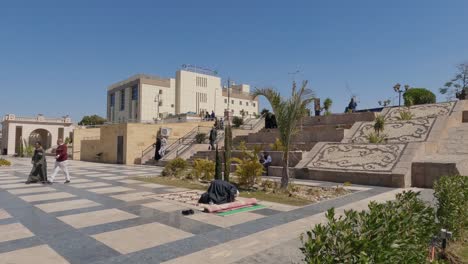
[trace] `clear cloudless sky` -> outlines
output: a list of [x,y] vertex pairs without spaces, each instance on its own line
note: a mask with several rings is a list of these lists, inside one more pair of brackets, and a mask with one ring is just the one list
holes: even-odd
[[[358,108],[378,107],[378,100],[391,99],[398,103],[392,88],[395,83],[408,84],[414,87],[425,87],[436,93],[440,102],[446,99],[437,90],[455,74],[455,65],[468,60],[468,0],[435,1],[431,0],[404,0],[382,1],[369,0],[315,1],[265,1],[261,0],[211,1],[129,1],[107,0],[53,1],[0,1],[0,114],[14,113],[21,116],[33,116],[40,113],[50,116],[71,115],[76,122],[84,115],[97,114],[105,116],[107,86],[137,73],[144,73],[173,78],[182,64],[194,64],[217,70],[224,81],[229,77],[238,83],[246,83],[254,87],[273,86],[285,95],[289,94],[292,80],[309,80],[310,86],[322,100],[328,96],[334,101],[333,112],[343,112],[352,94],[358,95]],[[270,106],[262,99],[262,107]],[[298,75],[287,74],[299,70]]]

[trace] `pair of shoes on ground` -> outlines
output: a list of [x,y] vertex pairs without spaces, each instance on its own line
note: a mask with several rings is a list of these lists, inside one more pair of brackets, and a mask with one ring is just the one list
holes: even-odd
[[[50,181],[46,181],[48,182],[45,182],[45,184],[50,184],[50,185],[54,183]],[[71,183],[69,182],[71,181],[67,180],[63,183],[66,184]]]
[[183,210],[182,213],[184,215],[193,215],[194,213],[195,212],[191,209],[187,209],[189,210]]

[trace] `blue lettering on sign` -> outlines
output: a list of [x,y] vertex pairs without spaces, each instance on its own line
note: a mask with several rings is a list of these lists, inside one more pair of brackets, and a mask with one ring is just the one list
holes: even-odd
[[181,67],[182,69],[193,72],[198,73],[200,73],[210,75],[217,75],[218,73],[217,71],[206,68],[201,67],[199,66],[187,64],[183,64]]

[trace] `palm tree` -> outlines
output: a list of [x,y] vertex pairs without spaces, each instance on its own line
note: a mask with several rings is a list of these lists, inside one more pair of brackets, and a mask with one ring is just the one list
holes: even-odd
[[283,167],[281,183],[281,188],[286,189],[289,183],[289,152],[292,136],[298,132],[298,123],[307,113],[307,107],[314,99],[314,94],[311,90],[307,88],[307,81],[304,81],[300,89],[297,89],[295,81],[293,82],[291,98],[286,99],[281,97],[280,93],[272,88],[267,88],[255,89],[253,93],[253,97],[264,96],[269,102],[275,115],[279,132],[279,138],[284,146],[283,151]]

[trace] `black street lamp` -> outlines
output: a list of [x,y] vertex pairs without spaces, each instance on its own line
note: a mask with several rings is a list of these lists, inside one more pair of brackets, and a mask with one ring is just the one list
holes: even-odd
[[404,92],[401,88],[401,86],[398,82],[393,88],[395,92],[397,92],[399,95],[399,106],[401,106],[401,95],[402,93],[407,91],[410,87],[409,85],[404,85]]

